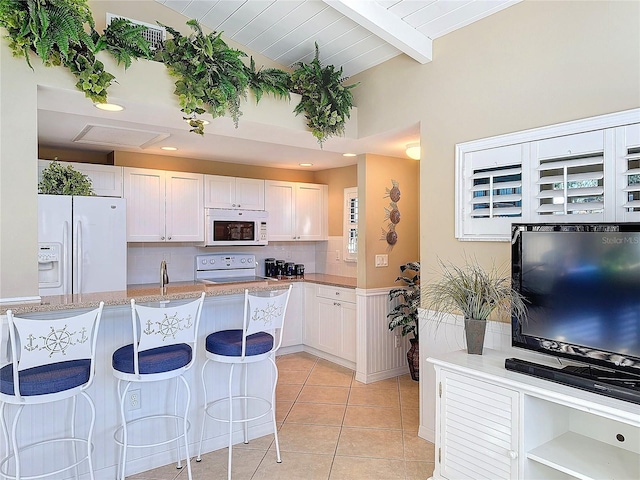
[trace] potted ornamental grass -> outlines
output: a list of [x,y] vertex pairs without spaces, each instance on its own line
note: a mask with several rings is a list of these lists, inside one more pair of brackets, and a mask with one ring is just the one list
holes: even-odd
[[423,290],[428,308],[434,312],[436,322],[442,321],[446,316],[459,312],[464,318],[464,327],[467,344],[467,350],[469,354],[482,354],[487,321],[491,315],[500,318],[513,318],[521,322],[526,318],[527,310],[524,297],[512,288],[510,275],[500,271],[494,265],[487,271],[474,260],[461,266],[439,261],[441,269],[441,277],[437,280],[426,285]]

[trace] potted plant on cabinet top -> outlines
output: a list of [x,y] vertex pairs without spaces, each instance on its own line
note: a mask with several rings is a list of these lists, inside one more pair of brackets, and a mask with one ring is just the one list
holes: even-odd
[[94,195],[91,179],[86,175],[74,169],[72,165],[62,166],[54,159],[42,173],[42,179],[38,185],[38,193],[42,194],[59,195],[90,196]]
[[524,298],[512,288],[510,275],[500,273],[494,265],[490,270],[483,269],[476,261],[466,264],[462,267],[440,261],[442,272],[441,278],[425,286],[424,291],[429,309],[435,312],[435,318],[437,322],[441,321],[444,317],[457,311],[464,315],[464,325],[468,354],[482,354],[487,320],[494,313],[499,317],[506,318],[515,317],[519,322],[525,319],[527,311]]
[[411,262],[400,266],[401,275],[396,278],[396,282],[401,281],[405,283],[405,287],[394,288],[389,291],[389,297],[390,301],[398,300],[398,302],[386,316],[390,319],[389,328],[392,332],[395,328],[401,327],[401,331],[402,337],[412,333],[413,338],[410,338],[411,347],[407,353],[407,358],[412,379],[418,382],[419,378],[419,363],[418,308],[420,304],[420,262]]

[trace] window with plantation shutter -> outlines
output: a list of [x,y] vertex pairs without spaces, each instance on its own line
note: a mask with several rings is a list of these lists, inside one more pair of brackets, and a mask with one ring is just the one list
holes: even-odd
[[640,212],[640,147],[633,148],[629,148],[626,157],[626,164],[624,174],[626,178],[626,185],[623,189],[626,194],[626,201],[623,206],[627,212]]
[[344,232],[343,236],[344,240],[344,260],[353,262],[357,261],[358,245],[358,196],[357,187],[344,188]]
[[537,192],[536,197],[537,201],[536,214],[543,216],[556,215],[603,214],[604,208],[604,160],[603,153],[577,158],[567,158],[553,159],[541,161],[538,169],[539,175]]
[[[532,175],[532,183],[535,182],[530,194],[535,196],[533,219],[542,217],[540,221],[561,221],[570,216],[572,221],[576,220],[575,215],[583,215],[590,220],[603,220],[605,205],[605,166],[604,157],[605,135],[604,130],[600,130],[556,137],[535,142],[532,149],[532,158],[535,171]],[[613,192],[606,192],[606,200],[608,201]]]
[[473,194],[471,216],[477,218],[521,217],[522,193],[522,169],[520,165],[509,165],[507,166],[476,170],[472,176],[473,186],[471,190]]
[[640,124],[630,125],[623,128],[616,129],[616,141],[618,154],[617,156],[620,173],[618,179],[622,186],[619,198],[618,204],[621,210],[624,221],[636,221],[640,222]]
[[459,240],[509,241],[512,222],[615,222],[640,221],[640,108],[627,111],[483,139],[456,145],[455,235]]
[[466,153],[457,164],[458,179],[457,190],[458,209],[460,213],[456,225],[456,232],[461,234],[466,239],[474,239],[497,240],[501,234],[509,234],[511,222],[521,220],[523,208],[523,190],[522,145],[510,145],[496,148],[489,148]]

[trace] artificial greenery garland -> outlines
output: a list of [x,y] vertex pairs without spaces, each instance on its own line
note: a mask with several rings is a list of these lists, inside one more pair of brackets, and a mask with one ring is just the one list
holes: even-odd
[[302,96],[300,103],[295,107],[294,111],[297,115],[304,112],[309,127],[321,146],[326,139],[332,136],[343,135],[346,119],[350,117],[350,110],[353,104],[351,91],[357,84],[345,86],[341,85],[346,79],[343,75],[343,68],[336,70],[333,65],[323,66],[319,59],[319,48],[316,42],[314,60],[307,64],[298,62],[294,71],[291,75],[291,89]]
[[115,77],[104,69],[104,65],[95,58],[99,51],[105,50],[114,55],[118,62],[128,67],[132,58],[150,58],[149,44],[140,34],[145,27],[135,26],[126,20],[119,19],[111,23],[102,35],[96,32],[92,15],[86,0],[0,0],[0,25],[8,31],[9,46],[15,56],[23,56],[30,67],[30,52],[37,54],[46,66],[65,65],[77,79],[76,87],[95,103],[105,103],[107,99],[107,90]]
[[[237,127],[241,114],[240,105],[241,99],[246,99],[248,89],[253,92],[258,102],[265,93],[288,99],[290,89],[303,97],[294,110],[295,115],[304,113],[309,127],[321,146],[330,136],[343,134],[345,122],[354,103],[350,90],[357,85],[343,86],[342,68],[336,70],[332,65],[324,66],[319,62],[319,51],[317,43],[314,61],[308,64],[299,62],[291,75],[282,70],[271,68],[257,70],[252,57],[248,67],[242,62],[245,52],[229,47],[216,32],[205,35],[196,20],[189,20],[188,24],[195,33],[185,37],[171,27],[163,25],[174,38],[163,43],[153,57],[164,63],[176,79],[174,93],[178,96],[181,109],[193,132],[204,135],[204,121],[196,116],[208,112],[215,118],[229,112]],[[149,43],[142,36],[143,26],[134,25],[126,19],[114,19],[101,35],[95,31],[93,18],[86,0],[0,0],[0,25],[7,30],[10,48],[15,56],[23,56],[30,66],[30,53],[36,53],[46,66],[65,65],[77,79],[76,87],[95,103],[106,103],[108,89],[115,79],[95,57],[98,52],[105,50],[128,69],[133,58],[151,58]]]

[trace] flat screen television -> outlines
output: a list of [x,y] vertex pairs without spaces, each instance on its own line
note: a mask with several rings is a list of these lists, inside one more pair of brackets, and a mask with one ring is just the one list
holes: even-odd
[[512,286],[527,299],[528,314],[525,322],[512,321],[512,345],[518,347],[617,371],[631,374],[631,386],[638,389],[638,383],[632,380],[637,375],[640,380],[640,223],[564,224],[513,224],[512,229]]

